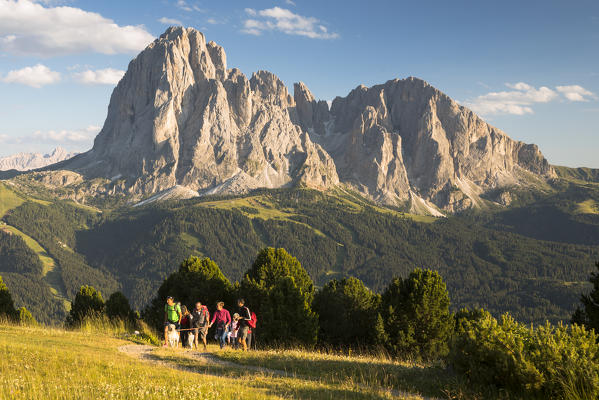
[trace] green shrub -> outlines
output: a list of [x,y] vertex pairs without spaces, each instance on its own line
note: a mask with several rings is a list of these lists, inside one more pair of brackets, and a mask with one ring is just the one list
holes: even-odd
[[420,358],[428,360],[434,359],[447,354],[449,350],[449,341],[454,325],[453,317],[449,310],[450,301],[446,286],[441,277],[436,271],[416,269],[406,279],[398,278],[393,280],[382,296],[382,315],[384,319],[385,330],[388,337],[387,346],[390,352],[394,355],[404,357]]
[[19,320],[20,324],[30,326],[35,326],[39,324],[37,322],[31,313],[24,307],[20,307],[18,310],[19,316]]
[[506,313],[499,322],[488,313],[484,312],[473,318],[459,318],[449,360],[456,371],[464,373],[471,382],[486,385],[491,384],[527,398],[592,399],[599,397],[599,347],[595,333],[579,326],[567,327],[563,325],[553,326],[548,323],[535,329],[518,323]]

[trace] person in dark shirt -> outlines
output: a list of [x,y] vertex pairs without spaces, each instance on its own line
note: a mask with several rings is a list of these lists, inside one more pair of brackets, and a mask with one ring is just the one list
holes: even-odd
[[181,332],[180,336],[181,338],[182,347],[184,348],[188,345],[189,332],[189,328],[191,328],[191,315],[186,306],[182,305],[181,307],[182,317],[180,322]]
[[239,327],[237,336],[238,340],[242,347],[244,352],[248,350],[247,342],[248,332],[250,328],[249,323],[251,319],[251,313],[249,309],[245,304],[245,300],[241,298],[242,299],[238,299],[239,315],[240,316],[239,323]]

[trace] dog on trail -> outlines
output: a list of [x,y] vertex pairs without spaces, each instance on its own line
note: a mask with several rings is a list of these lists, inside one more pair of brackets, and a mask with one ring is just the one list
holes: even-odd
[[173,348],[178,348],[179,342],[179,333],[176,329],[176,326],[173,324],[169,324],[168,327],[168,333],[167,335],[169,346]]
[[187,347],[191,349],[192,347],[193,349],[194,339],[194,334],[190,332],[187,337],[187,343],[183,344]]

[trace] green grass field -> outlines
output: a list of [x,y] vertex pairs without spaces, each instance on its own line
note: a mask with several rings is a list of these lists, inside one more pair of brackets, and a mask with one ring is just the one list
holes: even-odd
[[588,199],[588,200],[578,203],[577,206],[576,213],[581,214],[599,214],[599,205],[596,201],[592,199]]
[[4,216],[10,210],[17,207],[26,201],[25,198],[18,195],[13,191],[8,188],[4,183],[0,183],[0,218]]
[[55,298],[62,302],[66,310],[70,310],[71,305],[70,300],[66,298],[63,288],[62,278],[60,276],[59,268],[55,261],[47,252],[36,240],[14,227],[0,222],[0,229],[4,230],[21,237],[29,248],[37,254],[43,266],[42,275],[43,279],[48,283],[51,292]]
[[[264,352],[250,353],[252,357],[236,357],[240,352],[222,351],[211,345],[209,350],[223,359],[235,360],[235,364],[181,349],[168,349],[137,345],[130,341],[117,338],[109,333],[91,333],[87,331],[69,331],[45,327],[26,327],[0,323],[0,399],[71,399],[94,398],[129,399],[320,399],[422,399],[419,395],[406,393],[409,385],[396,385],[391,377],[380,379],[384,374],[391,374],[411,367],[391,364],[384,372],[376,372],[377,379],[362,379],[378,370],[381,366],[366,359],[356,358],[355,367],[338,368],[334,359],[323,359],[310,355],[296,357],[310,362],[321,371],[334,368],[321,376],[306,365],[288,375],[246,366],[251,359],[264,357],[269,368],[284,367],[282,363]],[[418,367],[412,371],[416,386],[424,387],[428,379],[434,379],[435,371],[427,372]],[[401,379],[411,379],[409,375],[403,374]],[[324,360],[330,364],[320,364]],[[393,388],[402,388],[401,392]]]

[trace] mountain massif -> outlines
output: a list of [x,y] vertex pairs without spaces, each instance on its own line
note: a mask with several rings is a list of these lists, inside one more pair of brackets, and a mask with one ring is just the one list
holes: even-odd
[[140,199],[162,192],[176,190],[186,198],[206,194],[241,194],[257,188],[276,188],[301,186],[323,190],[343,185],[379,203],[405,208],[413,212],[437,215],[444,211],[453,212],[479,206],[488,201],[506,204],[510,201],[509,188],[528,186],[556,177],[555,172],[536,146],[515,141],[424,81],[416,78],[398,79],[368,88],[360,85],[345,97],[336,97],[330,108],[326,101],[317,101],[304,83],[295,84],[293,97],[280,79],[270,72],[258,71],[248,79],[240,70],[227,68],[225,50],[196,30],[178,27],[169,29],[136,57],[112,94],[106,121],[91,150],[61,165],[61,169],[75,171],[85,179],[102,178],[110,181],[94,190],[131,195]]

